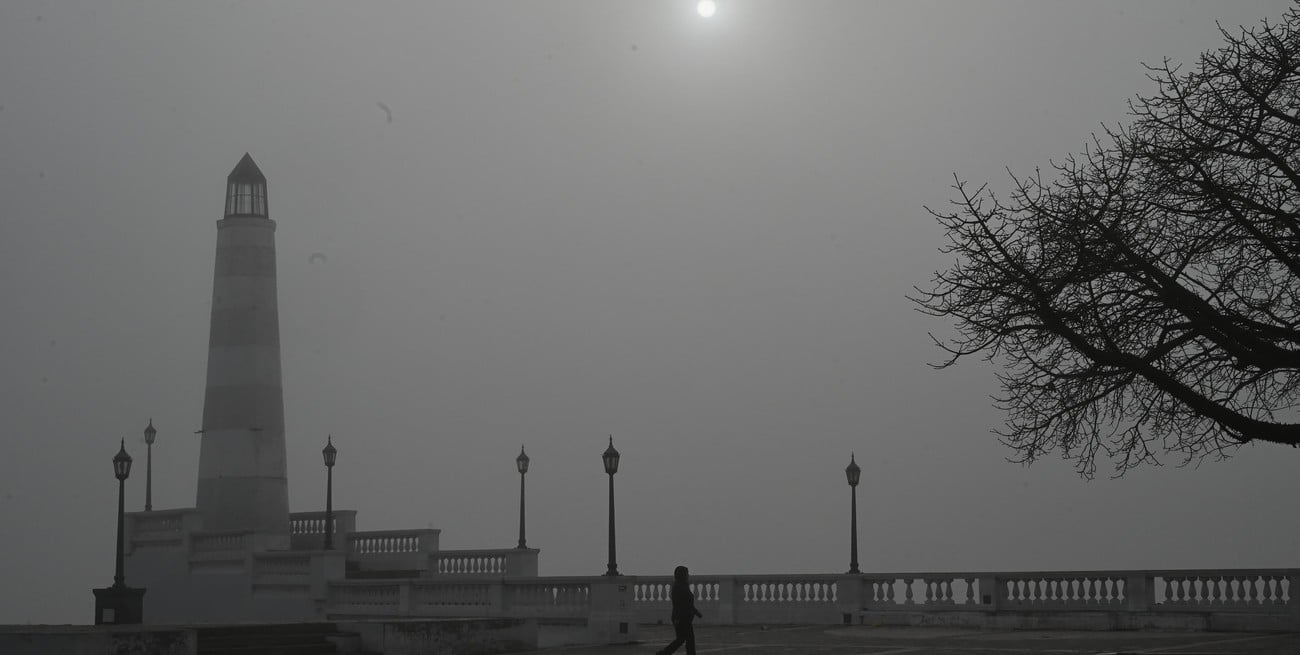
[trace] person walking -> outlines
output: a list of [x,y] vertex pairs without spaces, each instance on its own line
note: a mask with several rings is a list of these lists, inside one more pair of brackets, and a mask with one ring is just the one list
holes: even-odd
[[671,589],[672,612],[671,619],[675,632],[675,639],[663,649],[658,651],[658,655],[669,655],[673,653],[684,643],[687,655],[696,655],[695,638],[693,627],[693,620],[697,617],[702,618],[702,614],[696,609],[694,603],[695,599],[689,584],[689,573],[686,566],[678,566],[674,571],[674,579]]

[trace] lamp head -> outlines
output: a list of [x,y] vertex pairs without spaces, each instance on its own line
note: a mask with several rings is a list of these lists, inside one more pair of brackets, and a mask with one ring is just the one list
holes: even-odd
[[119,481],[123,481],[129,477],[132,461],[131,456],[124,450],[124,438],[121,442],[119,451],[112,459],[115,476]]
[[845,470],[846,475],[849,486],[854,487],[858,486],[860,480],[861,468],[856,464],[854,455],[851,453],[851,461]]
[[332,444],[332,436],[327,435],[327,445],[322,450],[322,452],[324,463],[327,468],[331,468],[335,465],[337,454],[337,449]]
[[612,435],[610,435],[609,441],[609,445],[602,455],[605,471],[608,475],[613,475],[617,473],[620,459],[620,453],[612,446]]

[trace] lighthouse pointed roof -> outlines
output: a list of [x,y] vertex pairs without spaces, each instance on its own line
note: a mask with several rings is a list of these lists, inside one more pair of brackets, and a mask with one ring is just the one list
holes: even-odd
[[267,179],[247,152],[228,176],[225,209],[225,217],[248,216],[267,217]]
[[256,183],[265,184],[267,179],[247,152],[246,152],[228,176],[228,182],[233,183]]

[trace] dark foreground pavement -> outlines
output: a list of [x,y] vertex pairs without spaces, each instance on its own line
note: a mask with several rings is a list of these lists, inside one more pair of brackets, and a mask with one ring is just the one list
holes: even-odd
[[[697,652],[737,655],[1092,655],[1116,653],[1162,655],[1294,655],[1300,653],[1300,634],[1193,633],[1185,632],[1136,632],[1004,631],[952,628],[899,628],[860,626],[774,626],[765,630],[752,626],[697,626]],[[672,640],[672,629],[666,626],[642,626],[640,644],[545,649],[546,655],[651,655]]]

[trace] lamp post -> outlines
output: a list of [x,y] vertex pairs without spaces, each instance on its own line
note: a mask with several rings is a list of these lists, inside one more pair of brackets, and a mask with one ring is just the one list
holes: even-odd
[[321,450],[327,471],[327,487],[324,532],[324,549],[329,550],[333,548],[333,525],[332,502],[332,469],[336,463],[337,450],[332,444],[332,436],[327,434],[327,445]]
[[124,482],[129,476],[133,458],[125,451],[123,438],[119,451],[112,460],[115,476],[119,483],[119,493],[117,518],[116,559],[114,581],[113,587],[119,589],[124,587],[124,561],[123,552],[124,530]]
[[144,431],[144,436],[147,447],[146,489],[145,506],[145,511],[152,511],[151,494],[151,467],[151,450],[156,437],[157,432],[152,424],[152,420],[150,417],[148,425]]
[[521,451],[516,460],[517,469],[520,475],[519,534],[518,549],[526,549],[525,530],[525,475],[528,470],[530,460],[521,445]]
[[609,445],[602,455],[605,471],[609,477],[609,529],[608,542],[609,558],[607,572],[603,575],[610,576],[617,576],[622,575],[617,571],[616,556],[615,523],[614,476],[617,472],[621,454],[612,446],[612,435],[610,435]]
[[127,588],[124,577],[124,484],[130,473],[132,462],[130,455],[126,452],[123,439],[120,443],[120,450],[112,459],[114,474],[119,483],[115,556],[115,566],[114,583],[109,587],[92,589],[95,599],[95,624],[138,624],[142,622],[144,588]]
[[856,489],[859,483],[861,470],[855,461],[855,457],[851,453],[851,461],[845,470],[848,483],[851,488],[851,557],[849,574],[860,574],[858,559],[857,510],[856,505]]

